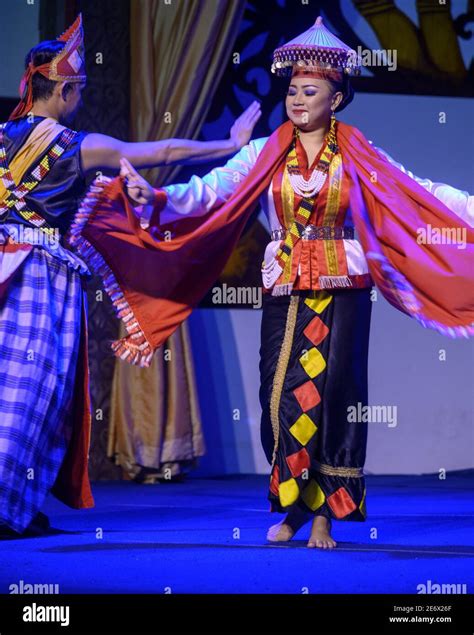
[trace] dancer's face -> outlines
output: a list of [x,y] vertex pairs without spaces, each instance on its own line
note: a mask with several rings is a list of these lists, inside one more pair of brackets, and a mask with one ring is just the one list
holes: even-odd
[[334,92],[331,84],[327,80],[308,77],[293,77],[288,90],[286,98],[286,108],[289,119],[298,127],[303,131],[308,132],[328,125],[331,115],[331,108],[336,108],[343,96],[341,92]]

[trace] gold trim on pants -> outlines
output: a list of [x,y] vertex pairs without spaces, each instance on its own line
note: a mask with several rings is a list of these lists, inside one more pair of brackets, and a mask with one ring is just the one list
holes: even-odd
[[273,431],[274,441],[274,447],[272,461],[272,466],[274,465],[278,446],[280,425],[279,416],[279,410],[282,392],[287,370],[293,344],[294,334],[297,318],[299,302],[299,295],[293,295],[291,297],[286,320],[285,332],[275,372],[274,377],[270,401],[270,417]]

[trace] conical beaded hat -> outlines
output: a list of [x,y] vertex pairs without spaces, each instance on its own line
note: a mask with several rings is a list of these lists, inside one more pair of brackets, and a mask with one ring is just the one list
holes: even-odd
[[274,51],[271,72],[281,76],[289,76],[293,73],[294,67],[303,69],[308,68],[328,69],[335,70],[351,75],[360,74],[360,61],[355,50],[351,49],[325,27],[320,15],[313,26],[302,34]]

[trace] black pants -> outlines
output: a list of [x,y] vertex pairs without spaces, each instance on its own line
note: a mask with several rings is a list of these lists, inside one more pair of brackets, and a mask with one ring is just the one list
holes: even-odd
[[296,505],[320,515],[343,520],[365,520],[365,484],[362,470],[365,460],[367,436],[367,425],[358,414],[368,401],[367,372],[371,308],[370,289],[346,289],[338,290],[295,293],[291,296],[274,297],[265,295],[261,330],[260,371],[261,377],[260,400],[262,409],[261,436],[264,451],[272,467],[269,498],[273,511],[286,512]]

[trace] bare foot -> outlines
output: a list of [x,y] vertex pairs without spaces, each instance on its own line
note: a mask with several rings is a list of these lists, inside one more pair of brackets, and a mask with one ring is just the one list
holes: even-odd
[[271,542],[285,542],[291,540],[291,539],[299,529],[311,519],[312,515],[304,512],[298,509],[295,509],[288,513],[284,519],[278,523],[270,527],[267,533],[267,540]]
[[337,546],[337,544],[331,536],[330,532],[331,530],[331,521],[323,516],[316,516],[313,521],[310,539],[307,545],[310,548],[314,548],[331,549]]

